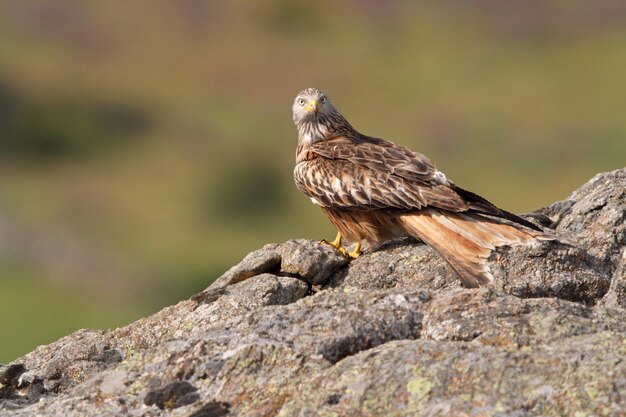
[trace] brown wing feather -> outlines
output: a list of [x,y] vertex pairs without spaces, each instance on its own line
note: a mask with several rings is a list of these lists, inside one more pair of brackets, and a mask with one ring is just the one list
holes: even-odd
[[433,180],[436,169],[432,161],[425,156],[400,145],[381,139],[363,136],[358,140],[339,137],[319,142],[311,146],[310,151],[320,156],[335,160],[337,159],[346,160],[356,165],[373,169],[385,171],[403,178],[409,180],[422,182],[426,184]]
[[[327,174],[331,173],[331,168],[325,167],[326,163],[319,161],[326,159],[332,161],[332,165],[341,165],[342,174],[333,176],[343,181],[347,178],[346,173],[353,172],[358,175],[346,185],[339,207],[353,210],[377,208],[418,209],[425,207],[434,207],[455,212],[472,211],[506,219],[535,230],[541,231],[537,226],[522,218],[497,207],[482,197],[463,189],[448,181],[439,181],[436,176],[437,171],[435,165],[425,156],[400,145],[381,139],[364,136],[355,139],[341,136],[332,139],[319,142],[312,145],[309,151],[311,165],[310,169],[320,169]],[[338,190],[327,189],[324,193],[326,204],[319,200],[322,205],[332,206],[336,204],[329,198]],[[371,180],[368,187],[358,181],[367,179]],[[345,198],[349,190],[358,198]],[[358,205],[368,201],[372,204]],[[370,190],[374,185],[377,190]]]
[[391,208],[406,210],[418,210],[427,206],[434,206],[453,211],[465,211],[468,207],[467,203],[450,188],[440,185],[418,185],[416,181],[411,181],[382,169],[377,169],[356,164],[348,160],[331,160],[324,157],[319,157],[311,160],[302,162],[296,165],[294,172],[294,178],[298,188],[322,206],[348,210],[367,210]]
[[323,141],[310,146],[308,157],[296,165],[294,176],[296,184],[300,190],[314,199],[319,205],[350,210],[368,210],[386,208],[392,208],[404,210],[416,210],[429,206],[457,212],[469,210],[469,204],[450,187],[434,181],[436,170],[433,163],[425,156],[398,145],[379,139],[368,138],[369,142],[358,142],[342,137]]

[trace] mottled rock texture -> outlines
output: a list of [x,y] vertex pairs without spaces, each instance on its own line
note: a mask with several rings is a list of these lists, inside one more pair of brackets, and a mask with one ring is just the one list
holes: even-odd
[[567,243],[550,242],[498,250],[491,259],[495,281],[489,288],[463,289],[452,271],[431,249],[413,240],[391,243],[350,263],[334,249],[314,241],[300,240],[268,245],[248,255],[202,293],[125,327],[108,331],[82,330],[36,350],[0,368],[0,415],[18,416],[312,416],[626,416],[626,226],[626,169],[596,176],[567,199],[530,214],[528,218],[556,231]]

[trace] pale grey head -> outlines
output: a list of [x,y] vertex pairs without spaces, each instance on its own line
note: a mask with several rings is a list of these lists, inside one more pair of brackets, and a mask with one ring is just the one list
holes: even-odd
[[321,90],[314,88],[308,88],[301,91],[295,98],[292,109],[294,122],[298,130],[299,136],[299,140],[311,143],[326,139],[343,134],[352,133],[357,133],[352,127],[333,105],[327,95]]
[[323,91],[313,88],[307,88],[298,93],[293,103],[292,112],[294,123],[298,124],[307,121],[313,121],[322,113],[337,112],[327,96]]

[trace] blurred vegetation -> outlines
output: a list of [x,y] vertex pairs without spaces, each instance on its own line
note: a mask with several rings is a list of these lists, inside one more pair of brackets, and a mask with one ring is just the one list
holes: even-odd
[[0,150],[2,157],[35,158],[40,162],[46,162],[54,158],[69,157],[83,157],[103,150],[103,146],[121,146],[125,140],[131,139],[148,127],[148,117],[139,109],[133,108],[124,103],[101,103],[73,98],[55,97],[51,100],[40,102],[23,102],[17,92],[11,91],[9,86],[0,85],[0,122],[3,127],[3,134],[0,138]]
[[296,137],[289,110],[295,93],[308,86],[323,88],[353,124],[365,133],[391,139],[429,155],[452,180],[515,212],[530,211],[564,197],[597,172],[624,167],[626,160],[626,3],[619,1],[551,1],[501,2],[496,0],[423,2],[321,1],[206,2],[202,0],[110,2],[89,2],[20,0],[0,2],[0,362],[5,362],[80,327],[117,327],[201,290],[246,253],[269,242],[302,237],[320,239],[335,235],[322,213],[294,188],[291,178]]

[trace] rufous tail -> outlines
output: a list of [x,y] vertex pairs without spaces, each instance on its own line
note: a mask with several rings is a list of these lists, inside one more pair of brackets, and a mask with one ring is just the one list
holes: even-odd
[[420,239],[437,251],[457,273],[465,287],[478,287],[494,280],[487,261],[491,253],[496,247],[503,246],[525,245],[537,240],[553,240],[554,236],[526,228],[512,226],[475,213],[456,213],[434,209],[424,209],[417,212],[403,214],[398,218],[399,222],[408,234]]

